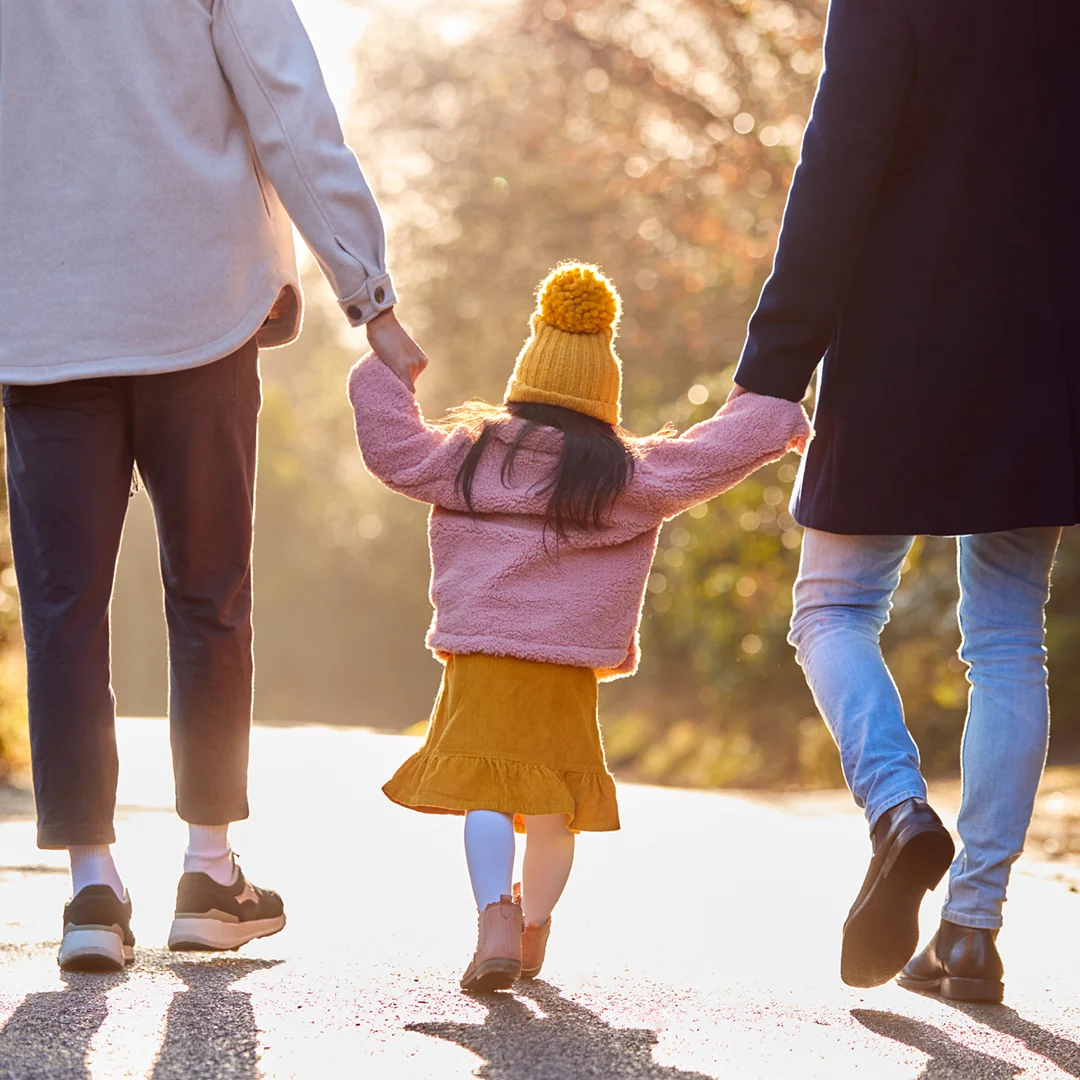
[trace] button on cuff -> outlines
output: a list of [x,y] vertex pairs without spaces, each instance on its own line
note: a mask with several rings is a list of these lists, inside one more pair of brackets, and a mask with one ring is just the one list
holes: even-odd
[[361,290],[351,296],[340,301],[341,307],[353,326],[364,325],[381,312],[394,305],[398,301],[392,283],[387,274],[369,281]]

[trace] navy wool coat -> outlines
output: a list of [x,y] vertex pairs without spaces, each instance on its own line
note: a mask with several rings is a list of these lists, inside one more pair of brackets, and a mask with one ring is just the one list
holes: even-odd
[[826,33],[825,65],[793,181],[773,269],[751,323],[735,382],[753,392],[799,400],[821,362],[815,417],[817,436],[802,464],[792,514],[803,526],[843,534],[965,534],[1080,522],[1080,1],[1065,0],[833,0]]

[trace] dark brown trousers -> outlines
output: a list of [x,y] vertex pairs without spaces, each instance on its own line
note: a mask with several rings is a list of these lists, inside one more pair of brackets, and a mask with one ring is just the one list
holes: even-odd
[[171,732],[178,812],[188,823],[222,824],[248,816],[246,785],[252,696],[251,553],[260,387],[257,348],[253,341],[230,356],[202,367],[156,375],[87,379],[40,386],[4,387],[10,519],[28,665],[30,728],[40,847],[112,843],[118,766],[115,737],[115,703],[110,683],[109,611],[118,552],[135,466],[145,485],[156,516],[169,643]]

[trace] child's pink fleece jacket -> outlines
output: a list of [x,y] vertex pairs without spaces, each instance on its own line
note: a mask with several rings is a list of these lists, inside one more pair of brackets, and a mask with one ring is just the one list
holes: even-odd
[[544,541],[547,496],[538,494],[558,461],[562,435],[552,428],[539,428],[525,442],[506,485],[499,474],[507,446],[524,421],[512,420],[499,427],[476,472],[471,495],[478,517],[471,517],[454,481],[474,437],[466,427],[445,431],[427,425],[412,392],[372,354],[355,365],[348,380],[359,446],[367,469],[389,488],[433,506],[428,526],[432,568],[430,598],[435,612],[426,643],[436,655],[479,653],[593,668],[606,680],[632,674],[639,663],[639,627],[645,589],[662,522],[725,491],[764,464],[782,457],[793,439],[810,437],[810,426],[801,405],[785,400],[746,393],[677,438],[652,437],[635,440],[636,462],[632,480],[612,510],[608,527],[572,535],[555,554],[551,530]]

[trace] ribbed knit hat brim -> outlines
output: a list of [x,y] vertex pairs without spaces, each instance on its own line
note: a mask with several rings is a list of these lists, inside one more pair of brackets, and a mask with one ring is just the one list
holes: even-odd
[[508,402],[533,402],[564,407],[593,417],[613,426],[621,421],[621,363],[613,348],[613,330],[609,327],[595,333],[579,333],[563,330],[549,324],[537,313],[533,318],[533,332],[519,356],[504,399]]

